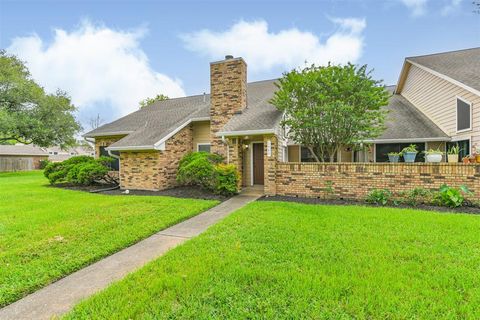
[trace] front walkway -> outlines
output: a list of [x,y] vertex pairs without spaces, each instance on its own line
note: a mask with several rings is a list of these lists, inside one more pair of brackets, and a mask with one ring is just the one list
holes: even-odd
[[241,194],[232,198],[205,212],[185,221],[161,231],[131,246],[101,260],[27,296],[20,300],[0,310],[0,319],[47,319],[64,314],[70,310],[81,300],[103,289],[113,282],[121,279],[131,272],[139,268],[145,264],[161,256],[170,249],[203,232],[209,227],[239,208],[260,197],[262,193],[254,193],[250,192],[246,194]]

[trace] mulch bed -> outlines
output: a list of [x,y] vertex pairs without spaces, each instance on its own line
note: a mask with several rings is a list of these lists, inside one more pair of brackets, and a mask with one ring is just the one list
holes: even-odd
[[[119,189],[97,192],[100,194],[115,195],[128,196],[132,195],[151,196],[169,196],[179,198],[187,198],[209,200],[227,201],[230,197],[213,194],[200,188],[191,186],[183,186],[161,191],[132,190],[131,189],[127,195],[124,190]],[[102,184],[98,184],[87,186],[82,186],[66,183],[61,183],[53,185],[49,187],[88,192],[115,187],[115,185]]]
[[[133,190],[129,190],[129,195],[155,196],[168,196],[180,198],[187,198],[209,200],[215,200],[224,201],[231,198],[220,195],[213,194],[200,188],[191,186],[182,186],[174,188],[160,191]],[[102,194],[117,195],[126,195],[124,190],[117,189],[109,191],[101,192]]]
[[[382,207],[383,206],[374,205],[359,201],[336,199],[303,198],[301,197],[277,196],[271,196],[269,197],[263,196],[256,201],[274,201],[293,202],[307,204],[334,205],[352,205],[359,206],[378,207]],[[442,212],[457,213],[480,214],[480,208],[478,207],[465,206],[457,208],[452,208],[429,205],[420,204],[416,206],[402,205],[395,206],[393,205],[388,205],[384,207],[413,209],[422,210]]]

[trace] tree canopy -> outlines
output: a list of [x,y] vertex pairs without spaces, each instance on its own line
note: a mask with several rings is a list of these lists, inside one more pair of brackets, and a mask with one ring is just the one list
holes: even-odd
[[284,117],[282,124],[285,128],[288,137],[308,148],[317,161],[333,161],[339,148],[346,146],[358,146],[362,141],[377,137],[383,132],[385,112],[382,108],[388,104],[389,94],[382,85],[382,81],[372,79],[371,74],[366,65],[358,66],[350,64],[344,65],[312,66],[299,70],[294,70],[284,74],[277,84],[278,88],[271,101],[278,109],[284,112]]
[[168,96],[161,94],[157,94],[155,97],[151,98],[147,98],[139,102],[140,109],[141,108],[142,108],[150,105],[157,101],[159,101],[168,100],[169,98]]
[[0,144],[16,142],[27,144],[33,144],[43,147],[58,145],[63,147],[75,144],[75,135],[81,128],[74,116],[75,108],[67,94],[59,90],[54,94],[47,94],[44,89],[34,82],[25,64],[16,57],[8,54],[3,49],[0,53]]

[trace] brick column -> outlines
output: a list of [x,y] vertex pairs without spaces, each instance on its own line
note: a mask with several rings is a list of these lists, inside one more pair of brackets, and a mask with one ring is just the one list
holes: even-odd
[[278,153],[278,141],[276,136],[264,136],[264,191],[265,195],[272,196],[276,195],[276,169]]

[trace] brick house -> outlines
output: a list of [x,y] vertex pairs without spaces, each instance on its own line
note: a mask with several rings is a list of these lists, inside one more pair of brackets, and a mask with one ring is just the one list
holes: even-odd
[[[247,65],[243,59],[226,56],[225,60],[210,63],[210,94],[199,95],[160,101],[87,133],[85,137],[95,139],[95,152],[97,156],[110,154],[118,158],[120,183],[122,189],[160,190],[174,187],[178,162],[187,153],[193,151],[205,151],[219,153],[225,157],[225,161],[236,165],[242,177],[241,186],[264,185],[266,194],[274,194],[274,184],[268,182],[274,180],[274,169],[280,162],[308,162],[312,160],[306,148],[285,139],[281,125],[282,113],[269,103],[276,89],[275,80],[247,83]],[[420,149],[440,148],[444,150],[451,144],[459,144],[465,154],[469,154],[473,146],[480,142],[480,119],[474,106],[480,105],[480,48],[410,58],[406,58],[397,85],[386,88],[392,93],[389,105],[385,132],[375,140],[365,141],[365,149],[356,152],[346,147],[337,153],[338,162],[386,162],[386,152],[398,150],[407,144],[416,143]]]

